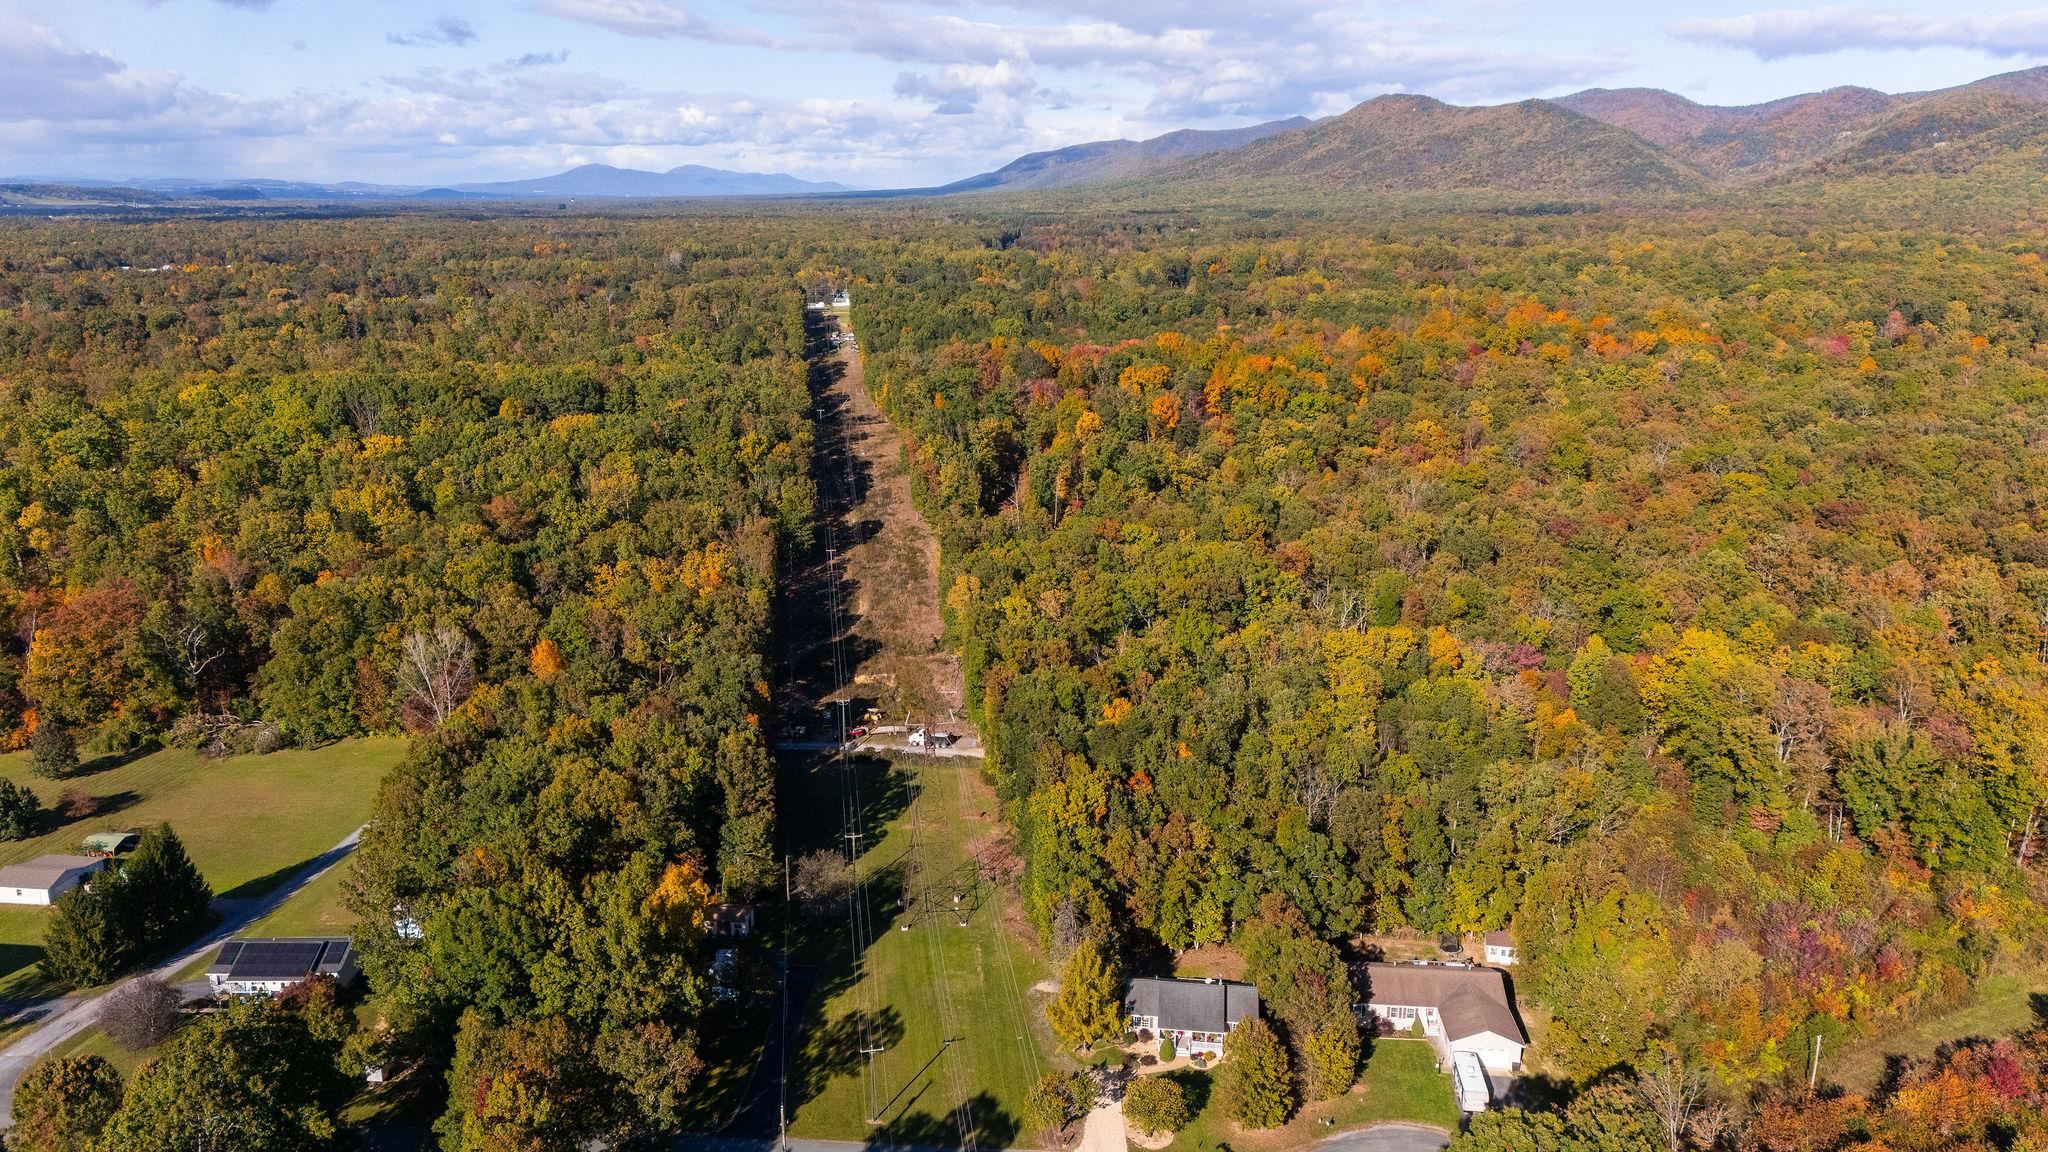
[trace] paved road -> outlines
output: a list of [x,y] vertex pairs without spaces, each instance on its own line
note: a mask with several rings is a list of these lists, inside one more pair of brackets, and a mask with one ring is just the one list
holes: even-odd
[[[893,742],[870,740],[850,741],[843,746],[850,754],[864,752],[930,756],[940,758],[985,758],[985,749],[978,744],[963,743],[943,748],[912,748],[900,740]],[[775,751],[802,751],[827,752],[839,750],[843,745],[828,741],[781,741],[772,745]]]
[[[10,1125],[13,1091],[23,1072],[38,1059],[95,1023],[107,988],[95,993],[71,995],[42,1005],[39,1023],[0,1052],[0,1124]],[[213,930],[152,970],[167,980],[244,927],[270,913],[314,879],[332,868],[356,848],[362,831],[360,827],[267,894],[250,900],[215,900],[213,906],[221,918]]]
[[1336,1135],[1316,1145],[1316,1152],[1439,1152],[1449,1144],[1450,1135],[1437,1129],[1416,1125],[1390,1123]]

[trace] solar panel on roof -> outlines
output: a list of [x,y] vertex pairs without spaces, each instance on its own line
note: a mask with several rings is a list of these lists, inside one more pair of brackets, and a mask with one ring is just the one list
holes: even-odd
[[302,978],[315,971],[328,945],[326,941],[295,941],[283,942],[255,941],[244,943],[237,958],[232,963],[229,978],[235,980],[260,981],[289,980]]

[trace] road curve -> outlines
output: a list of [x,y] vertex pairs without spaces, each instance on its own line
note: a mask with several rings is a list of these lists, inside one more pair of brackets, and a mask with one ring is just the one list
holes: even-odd
[[[0,1125],[11,1126],[13,1092],[23,1073],[40,1058],[96,1022],[104,997],[116,984],[95,992],[66,996],[41,1006],[40,1023],[0,1051]],[[357,847],[363,828],[358,828],[330,849],[313,859],[267,895],[248,900],[214,901],[220,920],[208,933],[150,971],[168,979],[248,925],[269,914],[304,887],[343,860]]]

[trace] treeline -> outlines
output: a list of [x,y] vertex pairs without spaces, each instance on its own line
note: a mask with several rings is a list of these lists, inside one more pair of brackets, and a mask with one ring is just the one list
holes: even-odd
[[482,222],[426,217],[372,221],[33,226],[0,233],[0,453],[0,604],[13,642],[0,657],[0,725],[20,743],[58,726],[96,750],[177,738],[220,750],[403,729],[416,743],[386,782],[348,883],[371,997],[363,1058],[451,1079],[442,1145],[470,1149],[628,1142],[670,1129],[698,1068],[694,1037],[705,1006],[703,925],[718,900],[752,898],[774,877],[774,775],[765,745],[771,596],[781,556],[805,544],[813,510],[801,284],[816,277],[801,240],[705,220]]
[[1026,908],[1056,952],[1101,937],[1135,959],[1293,924],[1322,941],[1392,930],[1514,930],[1525,958],[1520,985],[1552,1018],[1540,1060],[1584,1082],[1667,1043],[1711,1070],[1727,1099],[1796,1078],[1812,1036],[1835,1042],[1959,1002],[2000,965],[2024,964],[2041,937],[2041,805],[2048,792],[2048,527],[2035,494],[2048,471],[2048,319],[2040,243],[1856,226],[1801,226],[1733,216],[1377,224],[1151,216],[934,233],[858,259],[855,310],[871,384],[907,435],[920,494],[945,541],[949,633],[966,658],[996,772],[1027,847]]

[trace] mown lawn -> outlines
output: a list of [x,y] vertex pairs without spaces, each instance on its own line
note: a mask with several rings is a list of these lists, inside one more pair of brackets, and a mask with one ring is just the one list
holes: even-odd
[[1426,1041],[1402,1039],[1377,1039],[1358,1085],[1339,1099],[1304,1106],[1282,1127],[1269,1130],[1245,1130],[1224,1116],[1211,1073],[1186,1070],[1170,1074],[1182,1084],[1190,1103],[1198,1109],[1193,1120],[1171,1143],[1170,1152],[1277,1152],[1309,1146],[1339,1132],[1387,1122],[1415,1123],[1455,1131],[1460,1121],[1449,1077],[1436,1069],[1434,1050]]
[[[849,969],[847,918],[821,928],[821,940],[836,940],[824,955],[819,986],[791,1074],[795,1112],[789,1131],[795,1136],[957,1147],[965,1123],[979,1146],[1012,1146],[1032,1141],[1022,1122],[1024,1095],[1042,1072],[1072,1063],[1050,1054],[1054,1046],[1042,1019],[1044,995],[1030,990],[1047,975],[1042,960],[1018,926],[1014,898],[974,881],[968,846],[995,828],[995,804],[970,760],[906,761],[891,777],[878,775],[867,793],[885,812],[890,807],[877,793],[914,796],[861,858],[861,875],[869,884],[874,936],[858,970]],[[820,817],[837,827],[837,768],[818,772]],[[868,1067],[860,1047],[881,1047]],[[908,876],[909,912],[898,901]]]
[[[53,808],[65,788],[77,787],[102,800],[101,813],[69,821],[52,814],[48,831],[35,839],[0,843],[0,866],[45,854],[76,852],[85,834],[106,829],[141,828],[160,822],[171,823],[218,896],[248,898],[265,894],[308,861],[327,850],[368,818],[381,776],[404,755],[405,741],[397,738],[367,738],[317,748],[209,761],[183,749],[164,750],[121,762],[102,759],[66,781],[43,780],[28,772],[26,753],[0,755],[0,775],[30,787]],[[54,991],[35,970],[47,909],[0,906],[0,999],[45,995]]]

